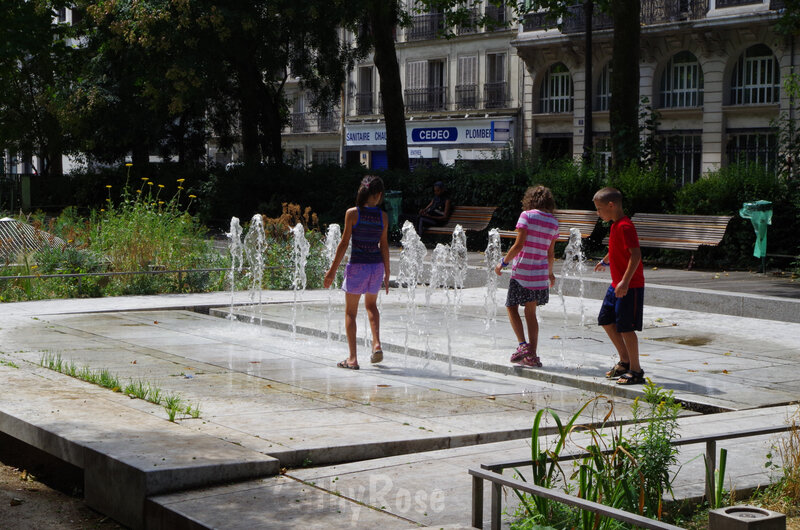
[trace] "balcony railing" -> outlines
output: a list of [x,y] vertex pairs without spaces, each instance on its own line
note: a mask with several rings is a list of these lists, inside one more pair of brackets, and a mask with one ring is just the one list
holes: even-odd
[[489,109],[498,108],[503,108],[507,107],[509,101],[508,92],[508,83],[504,81],[500,82],[484,83],[484,100],[485,108]]
[[309,112],[291,113],[290,132],[295,134],[302,133],[336,132],[339,128],[340,122],[339,114],[336,110],[325,114],[321,114],[314,112]]
[[478,84],[465,84],[455,86],[455,104],[456,110],[463,110],[478,109]]
[[467,25],[458,27],[457,31],[459,35],[473,34],[478,32],[478,28],[477,23],[480,18],[480,14],[478,10],[473,8],[470,11],[467,22]]
[[[708,0],[645,0],[640,3],[640,19],[643,25],[649,25],[687,20],[696,20],[704,17],[708,10]],[[569,15],[563,20],[562,32],[566,34],[583,32],[585,28],[585,17],[583,4],[569,7]],[[537,31],[556,26],[556,21],[550,13],[544,12],[526,14],[523,23],[523,31]],[[592,21],[592,30],[601,30],[613,28],[613,18],[608,14],[595,12]],[[717,7],[724,7],[720,2],[726,2],[732,5],[740,5],[754,3],[760,3],[760,0],[717,0]]]
[[416,15],[411,17],[412,23],[407,32],[407,40],[412,41],[433,39],[437,37],[440,32],[444,30],[445,26],[445,18],[443,13],[434,13],[432,14]]
[[370,115],[375,113],[374,104],[374,96],[372,92],[359,92],[355,94],[356,100],[356,111],[357,115]]
[[558,21],[548,12],[538,12],[536,13],[529,13],[524,16],[523,23],[523,31],[537,31],[555,27]]
[[506,22],[506,10],[504,6],[486,5],[485,11],[485,15],[498,23],[503,24]]
[[433,111],[446,110],[447,106],[446,96],[447,94],[447,87],[428,87],[430,88],[408,89],[404,90],[405,107],[408,112],[429,112]]

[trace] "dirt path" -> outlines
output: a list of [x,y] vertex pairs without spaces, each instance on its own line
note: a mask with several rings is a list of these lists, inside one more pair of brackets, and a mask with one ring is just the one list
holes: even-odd
[[69,530],[88,529],[119,529],[124,528],[109,518],[90,509],[82,500],[82,476],[79,470],[39,454],[33,454],[12,438],[0,434],[0,528],[19,530],[65,529]]

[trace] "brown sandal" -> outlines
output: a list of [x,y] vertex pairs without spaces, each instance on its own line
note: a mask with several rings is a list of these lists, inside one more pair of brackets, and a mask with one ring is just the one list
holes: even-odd
[[347,359],[346,359],[338,363],[337,362],[337,367],[354,370],[359,370],[359,367],[360,368],[358,364],[350,364]]
[[626,362],[619,361],[610,371],[606,372],[605,377],[610,379],[618,378],[629,372],[630,364]]

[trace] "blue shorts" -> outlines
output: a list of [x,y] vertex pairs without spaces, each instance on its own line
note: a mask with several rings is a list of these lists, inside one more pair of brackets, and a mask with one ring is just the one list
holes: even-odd
[[630,288],[625,296],[621,298],[616,298],[614,287],[609,287],[602,304],[598,317],[598,324],[602,326],[616,323],[616,330],[621,333],[636,331],[641,331],[643,328],[643,299],[644,287],[636,288]]
[[383,263],[348,263],[345,269],[344,280],[342,288],[347,294],[377,294],[382,287],[385,269]]

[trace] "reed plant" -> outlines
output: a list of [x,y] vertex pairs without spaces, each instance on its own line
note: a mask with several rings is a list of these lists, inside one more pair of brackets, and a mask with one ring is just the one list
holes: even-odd
[[[552,489],[557,488],[581,498],[652,518],[660,519],[662,515],[662,496],[671,490],[672,476],[669,471],[677,461],[675,448],[669,443],[677,434],[677,417],[681,408],[672,395],[648,381],[643,399],[633,405],[633,425],[626,431],[622,423],[614,420],[612,403],[600,422],[593,426],[578,423],[579,418],[589,406],[602,398],[598,397],[586,402],[564,424],[556,412],[546,409],[538,411],[534,418],[531,443],[532,463],[530,473],[532,482],[538,486]],[[545,524],[553,528],[612,529],[623,527],[618,521],[587,511],[571,508],[543,498],[515,492],[521,501],[513,517],[512,528],[538,528]],[[571,474],[558,463],[562,452],[570,445],[586,454],[574,465]],[[555,424],[555,433],[549,445],[543,444],[543,423],[544,418],[551,418]],[[571,440],[576,431],[581,431],[582,445]],[[518,474],[524,479],[523,473],[517,469]]]

